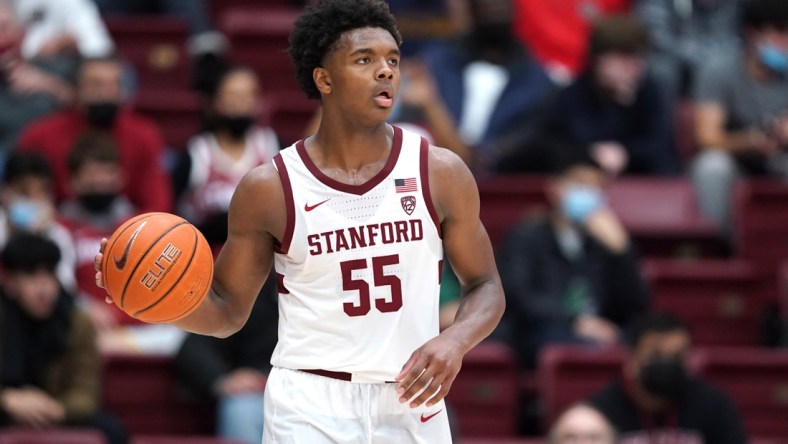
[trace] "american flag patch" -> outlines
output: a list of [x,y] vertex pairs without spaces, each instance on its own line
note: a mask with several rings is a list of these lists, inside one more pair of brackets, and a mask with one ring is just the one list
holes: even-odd
[[398,193],[414,192],[418,191],[416,178],[407,178],[405,179],[395,179],[395,186],[397,194]]

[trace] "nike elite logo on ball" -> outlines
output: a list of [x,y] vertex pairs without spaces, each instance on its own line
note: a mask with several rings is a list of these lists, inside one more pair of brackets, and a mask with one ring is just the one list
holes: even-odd
[[421,415],[421,417],[420,419],[422,423],[424,423],[428,421],[435,416],[439,414],[442,410],[443,409],[441,409],[427,416],[425,416],[423,412]]
[[306,212],[310,212],[311,211],[330,200],[330,198],[311,206],[307,203],[305,203],[304,209]]
[[131,247],[139,233],[142,229],[147,223],[145,220],[133,233],[130,238],[120,258],[113,257],[117,269],[122,271],[125,267]]

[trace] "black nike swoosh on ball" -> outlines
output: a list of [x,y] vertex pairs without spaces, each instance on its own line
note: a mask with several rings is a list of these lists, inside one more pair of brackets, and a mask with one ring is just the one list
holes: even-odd
[[137,236],[141,230],[147,223],[145,220],[133,233],[125,247],[120,259],[113,257],[113,259],[118,270],[122,271],[125,267],[130,250]]

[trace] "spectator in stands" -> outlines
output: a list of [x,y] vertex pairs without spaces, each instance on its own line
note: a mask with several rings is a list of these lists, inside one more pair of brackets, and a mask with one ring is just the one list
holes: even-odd
[[585,68],[588,42],[591,26],[603,17],[615,13],[623,13],[629,10],[630,0],[574,0],[548,1],[514,0],[515,9],[514,24],[516,34],[541,62],[554,80],[560,83],[568,83]]
[[279,150],[279,142],[273,129],[259,124],[263,102],[259,83],[255,74],[250,68],[238,66],[227,69],[208,92],[206,115],[206,130],[189,141],[188,148],[188,184],[181,206],[181,213],[194,224],[198,226],[212,245],[220,245],[225,241],[227,233],[227,213],[235,187],[247,172],[258,165],[271,162]]
[[[123,194],[143,212],[158,211],[170,211],[172,206],[171,183],[161,165],[164,143],[159,130],[154,123],[140,116],[125,106],[121,85],[122,64],[117,58],[86,59],[80,67],[77,80],[77,102],[75,107],[63,110],[32,124],[24,130],[19,143],[21,150],[38,152],[45,156],[53,166],[54,172],[56,197],[59,202],[72,197],[68,189],[69,182],[67,157],[77,138],[86,130],[104,130],[111,134],[118,146],[125,179]],[[139,182],[132,184],[131,178],[144,181],[144,186]]]
[[52,169],[46,160],[36,153],[17,153],[12,154],[6,163],[2,187],[0,191],[0,248],[5,245],[12,236],[19,233],[28,233],[39,234],[54,242],[62,252],[56,270],[57,276],[61,284],[70,293],[76,288],[75,271],[76,258],[73,240],[67,228],[58,222],[54,205]]
[[0,0],[0,170],[3,161],[16,146],[16,142],[21,128],[33,121],[69,103],[73,97],[72,76],[73,61],[54,54],[23,58],[20,53],[25,33],[24,24],[17,15],[12,0]]
[[278,319],[276,281],[269,279],[257,298],[249,320],[239,332],[226,339],[222,339],[189,333],[175,359],[175,364],[181,380],[192,390],[206,399],[217,402],[217,436],[238,439],[250,444],[261,443],[263,428],[263,392],[270,368],[270,359],[277,342]]
[[549,432],[547,438],[548,444],[614,444],[618,442],[615,429],[603,414],[595,408],[585,403],[580,403],[572,406],[565,411],[556,419]]
[[691,347],[691,340],[688,328],[678,318],[665,314],[653,314],[643,318],[634,330],[632,354],[625,365],[623,379],[614,382],[590,398],[589,403],[606,415],[619,432],[622,444],[648,442],[701,442],[723,444],[739,444],[747,442],[741,418],[726,394],[704,382],[687,374],[687,361]]
[[78,294],[100,334],[99,338],[103,341],[103,336],[120,323],[128,323],[134,321],[129,316],[105,302],[106,293],[95,285],[94,254],[102,238],[109,238],[115,229],[135,213],[133,205],[120,193],[124,183],[119,152],[113,139],[109,134],[102,132],[88,132],[79,137],[71,150],[67,159],[71,193],[74,197],[64,202],[60,207],[63,222],[69,229],[74,240],[76,255],[76,269]]
[[696,82],[695,99],[697,104],[695,132],[698,144],[702,150],[692,165],[692,177],[696,187],[701,211],[726,231],[731,231],[731,192],[735,180],[742,176],[772,176],[788,178],[788,74],[788,2],[781,0],[751,0],[745,4],[743,19],[744,47],[742,51],[733,51],[716,60],[705,60]]
[[89,0],[11,0],[15,6],[20,22],[25,24],[25,33],[21,49],[23,57],[28,58],[53,55],[76,55],[92,58],[109,56],[113,50],[113,44],[95,5]]
[[547,127],[547,133],[565,136],[588,151],[607,173],[614,175],[625,174],[669,174],[678,172],[677,155],[673,141],[670,114],[656,83],[646,75],[645,62],[648,39],[645,29],[633,19],[625,16],[611,16],[600,20],[594,27],[590,39],[587,70],[560,94]]
[[607,346],[620,343],[622,329],[648,309],[648,294],[626,231],[612,211],[606,206],[603,191],[605,176],[593,159],[581,152],[566,151],[575,154],[562,160],[557,173],[549,182],[547,192],[552,209],[549,216],[536,215],[525,220],[509,234],[499,255],[499,269],[507,298],[507,311],[503,325],[497,335],[509,343],[517,353],[522,367],[533,368],[540,348],[551,343],[569,343]]
[[59,259],[59,250],[54,243],[37,235],[24,234],[11,238],[2,254],[3,275],[0,287],[0,316],[2,323],[0,342],[2,349],[0,364],[0,421],[5,426],[13,424],[35,428],[46,428],[62,426],[90,427],[100,430],[111,444],[126,443],[127,438],[122,426],[110,415],[99,410],[100,361],[95,344],[95,333],[90,322],[81,311],[75,309],[71,297],[60,289],[54,271]]
[[649,31],[652,44],[649,67],[655,78],[666,91],[666,98],[670,104],[680,97],[688,97],[691,86],[700,69],[709,59],[737,51],[740,44],[738,29],[740,10],[744,0],[639,0],[634,3],[636,15]]
[[420,56],[432,74],[442,99],[458,127],[465,144],[471,147],[472,166],[478,171],[495,170],[503,156],[528,142],[535,132],[539,118],[555,87],[539,64],[534,61],[512,34],[512,10],[510,0],[467,0],[471,19],[471,28],[467,33],[451,41],[437,43],[425,49]]

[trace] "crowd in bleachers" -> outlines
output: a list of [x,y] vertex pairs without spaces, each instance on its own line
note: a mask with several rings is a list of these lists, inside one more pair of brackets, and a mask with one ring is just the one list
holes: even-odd
[[[784,0],[388,0],[404,34],[401,90],[390,123],[408,127],[458,154],[476,175],[481,199],[481,218],[493,243],[508,303],[504,319],[490,339],[469,353],[448,400],[453,432],[460,442],[645,442],[788,442],[788,350],[788,273],[788,3]],[[276,336],[276,279],[264,287],[248,327],[227,341],[197,337],[165,325],[144,325],[104,302],[104,292],[95,285],[93,261],[101,240],[132,215],[158,210],[180,214],[198,227],[217,253],[226,238],[229,199],[243,174],[314,130],[320,119],[319,104],[300,91],[287,51],[289,31],[308,0],[0,0],[0,244],[3,248],[0,305],[0,442],[104,442],[102,436],[83,430],[62,432],[63,426],[95,426],[112,443],[168,443],[166,435],[178,435],[183,442],[254,442],[262,427],[262,393]],[[48,283],[56,277],[63,292],[40,290],[44,314],[25,304],[20,280]],[[449,265],[444,271],[442,325],[452,321],[457,289]],[[56,335],[65,332],[96,343],[82,350],[93,363]],[[36,352],[78,362],[64,365]],[[54,435],[27,429],[56,428]]]

